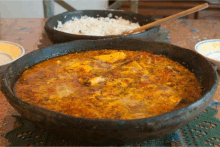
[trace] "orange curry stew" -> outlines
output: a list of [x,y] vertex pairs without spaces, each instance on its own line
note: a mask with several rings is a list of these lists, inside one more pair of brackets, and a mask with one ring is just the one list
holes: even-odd
[[99,51],[89,51],[71,54],[54,58],[38,64],[25,71],[18,80],[15,86],[15,91],[18,97],[27,102],[41,107],[73,116],[90,118],[131,119],[135,119],[149,117],[159,115],[185,106],[197,100],[201,95],[201,86],[195,75],[182,65],[162,55],[157,55],[149,53],[138,51],[110,50],[101,50]]

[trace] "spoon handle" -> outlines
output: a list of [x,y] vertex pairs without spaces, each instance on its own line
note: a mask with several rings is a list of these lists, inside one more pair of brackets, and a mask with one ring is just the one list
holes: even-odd
[[204,4],[199,5],[195,7],[189,9],[178,13],[167,17],[162,19],[160,19],[156,21],[145,25],[137,29],[135,29],[131,31],[127,31],[122,33],[122,35],[126,35],[125,34],[127,35],[132,34],[136,32],[140,32],[150,28],[161,24],[168,21],[174,20],[174,19],[182,17],[196,12],[204,9],[208,7],[209,6],[208,3],[204,3]]

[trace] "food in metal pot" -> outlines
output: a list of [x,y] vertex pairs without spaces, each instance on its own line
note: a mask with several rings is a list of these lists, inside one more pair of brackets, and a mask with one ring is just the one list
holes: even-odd
[[18,97],[27,102],[47,109],[73,116],[90,118],[113,119],[136,119],[149,117],[159,115],[186,106],[198,99],[201,95],[201,85],[193,73],[179,63],[172,60],[163,55],[158,55],[141,51],[111,50],[100,50],[96,51],[89,51],[70,54],[51,59],[38,64],[26,70],[20,77],[16,83],[15,88],[15,92]]

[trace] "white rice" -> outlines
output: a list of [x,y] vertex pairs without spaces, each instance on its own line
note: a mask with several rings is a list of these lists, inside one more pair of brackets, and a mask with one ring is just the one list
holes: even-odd
[[115,18],[109,18],[113,16],[112,15],[111,12],[108,16],[108,17],[103,17],[95,18],[86,16],[82,16],[79,20],[78,18],[73,18],[73,20],[68,21],[63,24],[62,23],[61,21],[58,21],[58,25],[56,29],[56,26],[54,29],[64,32],[72,34],[85,35],[99,36],[116,35],[120,34],[125,31],[132,30],[138,28],[140,28],[140,25],[137,23],[133,23],[127,20],[123,19],[122,18],[122,17],[115,16]]

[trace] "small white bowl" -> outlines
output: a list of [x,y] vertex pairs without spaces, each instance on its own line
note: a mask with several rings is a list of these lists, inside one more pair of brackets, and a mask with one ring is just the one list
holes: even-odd
[[13,62],[21,57],[25,54],[25,51],[23,47],[15,43],[7,41],[0,41],[0,77],[2,72],[3,73],[8,66]]
[[199,42],[195,45],[195,51],[202,55],[215,64],[218,68],[219,71],[220,69],[220,39],[212,39],[210,40],[206,40]]

